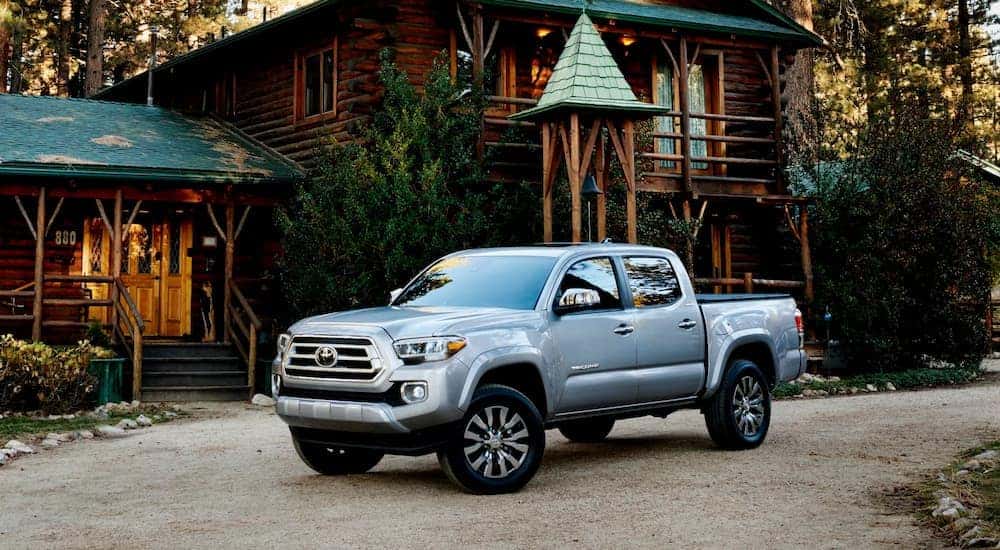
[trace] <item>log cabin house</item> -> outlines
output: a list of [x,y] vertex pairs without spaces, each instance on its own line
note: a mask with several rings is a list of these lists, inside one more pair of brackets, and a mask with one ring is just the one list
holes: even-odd
[[[354,140],[379,101],[379,52],[387,47],[418,88],[437,58],[447,59],[454,78],[485,86],[489,98],[480,149],[491,161],[490,180],[539,182],[546,242],[558,234],[581,240],[581,186],[589,175],[605,190],[612,157],[619,159],[627,191],[628,240],[637,240],[637,193],[656,193],[677,217],[702,222],[690,251],[700,286],[717,291],[766,287],[790,289],[808,300],[812,295],[807,215],[802,198],[791,195],[783,174],[783,76],[798,50],[819,45],[822,40],[762,0],[432,0],[388,1],[321,0],[174,59],[98,93],[95,99],[108,101],[106,117],[139,132],[145,123],[140,111],[213,128],[204,152],[225,177],[188,180],[118,175],[91,188],[87,165],[65,163],[41,176],[16,173],[0,176],[0,191],[7,199],[0,269],[5,271],[0,297],[23,308],[0,312],[0,323],[28,323],[35,338],[74,328],[91,317],[111,324],[124,342],[160,337],[222,341],[250,361],[260,321],[252,303],[261,295],[249,274],[267,271],[272,239],[256,234],[252,251],[240,248],[239,231],[266,231],[264,224],[245,224],[248,206],[265,208],[281,198],[287,178],[310,166],[316,147],[329,140]],[[190,163],[168,135],[151,155],[181,173]],[[554,186],[563,179],[569,184],[570,220],[553,220]],[[218,332],[205,334],[206,302],[205,284],[218,296]],[[135,240],[160,243],[160,249],[142,252],[156,265],[136,264],[132,257]],[[607,235],[604,195],[597,196],[597,237]],[[150,345],[134,345],[135,360],[150,365]],[[76,230],[76,244],[52,243],[53,235]],[[137,381],[133,389],[147,398],[162,395]],[[219,153],[215,134],[237,148]],[[636,136],[640,123],[652,130],[645,141]],[[62,215],[45,214],[65,197]],[[9,148],[21,141],[0,145],[0,168]],[[79,143],[66,144],[58,155],[70,156]],[[148,380],[139,365],[134,365],[135,380]],[[161,346],[163,355],[190,353]],[[158,108],[129,108],[150,101]],[[192,385],[179,377],[175,389]],[[89,312],[104,307],[104,318]],[[42,239],[31,238],[43,226]]]

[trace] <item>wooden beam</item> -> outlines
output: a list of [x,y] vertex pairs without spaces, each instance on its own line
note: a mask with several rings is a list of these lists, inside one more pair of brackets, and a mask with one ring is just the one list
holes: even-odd
[[600,131],[599,141],[596,148],[595,155],[595,175],[598,188],[603,192],[597,196],[597,237],[599,243],[607,238],[606,218],[607,188],[607,171],[608,165],[606,157],[606,152],[607,144],[604,131]]
[[132,225],[144,201],[140,200],[135,203],[133,207],[129,217],[127,221],[124,225],[124,227],[128,227]]
[[35,245],[34,286],[32,339],[35,343],[41,340],[42,321],[43,309],[45,237],[42,232],[46,226],[46,187],[40,187],[37,203],[35,226],[37,230],[35,234]]
[[220,238],[224,241],[226,241],[226,234],[221,227],[219,222],[216,216],[212,204],[206,204],[206,208],[208,212],[210,219]]
[[627,225],[628,241],[631,243],[638,243],[637,226],[637,207],[636,203],[637,195],[636,173],[635,166],[635,140],[634,123],[631,119],[627,119],[623,122],[624,144],[625,154],[627,158],[623,160],[623,167],[626,179],[629,183],[626,202]]
[[582,176],[580,172],[581,165],[580,120],[578,113],[571,113],[570,117],[569,144],[569,159],[567,164],[570,168],[571,216],[572,242],[581,242],[582,236],[582,213],[581,198]]
[[235,242],[234,236],[235,230],[235,205],[230,201],[226,206],[225,217],[226,228],[225,235],[224,310],[223,341],[228,344],[231,340],[231,333],[230,324],[232,295],[230,283],[233,277]]
[[492,49],[499,25],[499,20],[495,20],[493,24],[490,34],[485,46],[484,51],[484,58],[488,57]]
[[474,52],[473,40],[470,34],[463,15],[461,9],[461,4],[456,1],[456,15],[460,25],[461,30],[467,46],[469,48],[470,52]]
[[772,98],[774,113],[774,125],[775,157],[777,161],[777,166],[775,170],[775,178],[777,182],[777,193],[784,194],[786,190],[783,171],[784,163],[783,138],[783,123],[780,80],[780,69],[779,50],[777,45],[771,46],[771,66]]
[[581,175],[581,178],[585,178],[589,171],[598,135],[602,127],[602,122],[600,118],[596,118],[593,122],[585,145],[582,151],[582,163],[580,171]]
[[14,199],[24,219],[33,238],[37,240],[38,236],[35,228],[28,213],[23,204],[19,196],[15,194]]
[[674,74],[679,74],[679,66],[676,58],[671,49],[667,43],[666,40],[661,38],[660,42],[663,48],[667,54],[670,61],[672,65]]
[[542,197],[543,219],[543,242],[552,242],[552,191],[551,187],[554,176],[552,173],[552,158],[554,153],[552,139],[552,130],[551,123],[547,122],[542,122]]
[[[100,213],[105,222],[109,227],[109,231],[111,238],[111,277],[117,282],[110,287],[110,297],[113,303],[117,304],[120,294],[119,286],[125,287],[118,284],[121,277],[122,255],[122,219],[123,193],[120,188],[115,195],[113,215],[113,222],[109,223],[100,199],[96,199]],[[111,308],[111,327],[118,327],[118,313],[117,308]]]
[[808,305],[811,304],[814,298],[814,278],[808,229],[808,205],[803,205],[800,216],[799,238],[800,240],[802,267],[805,281],[805,289],[804,294]]
[[681,162],[682,182],[683,189],[688,192],[692,190],[691,167],[691,142],[689,96],[688,58],[688,44],[686,38],[680,38],[680,45],[680,65],[678,93],[679,105],[681,113],[681,153],[683,157]]
[[237,226],[234,237],[234,240],[238,240],[239,237],[244,227],[246,221],[250,212],[251,207],[248,204],[244,209],[243,213]]
[[106,213],[102,200],[98,198],[95,201],[99,214],[110,235],[114,230],[113,226]]
[[48,237],[47,236],[50,230],[64,203],[64,198],[59,198],[55,208],[50,216],[44,232],[44,237]]

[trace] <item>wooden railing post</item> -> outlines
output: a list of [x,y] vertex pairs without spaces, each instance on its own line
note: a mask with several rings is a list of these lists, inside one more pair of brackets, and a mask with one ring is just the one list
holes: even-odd
[[257,328],[255,324],[251,322],[249,328],[248,359],[248,384],[252,395],[255,383],[255,372],[257,357]]
[[801,209],[799,233],[800,241],[802,266],[805,282],[805,288],[804,293],[807,303],[811,304],[814,298],[814,279],[808,228],[808,205],[804,203]]
[[744,272],[744,289],[746,293],[751,294],[753,293],[754,282],[753,279],[753,274],[750,272]]
[[[118,281],[120,281],[122,262],[122,189],[117,189],[115,197],[113,219],[111,230],[111,276],[114,282],[110,286],[110,298],[113,303],[117,303],[120,294]],[[116,308],[112,308],[110,321],[113,327],[117,326],[119,313]]]
[[41,340],[43,307],[44,269],[46,214],[46,189],[43,185],[39,190],[36,215],[35,232],[36,241],[35,245],[34,286],[32,340],[37,342]]
[[234,231],[234,221],[235,215],[233,202],[230,198],[226,205],[226,227],[224,280],[224,314],[223,341],[228,344],[231,340],[231,304],[232,298],[231,287],[231,283],[233,275],[235,242]]
[[137,324],[132,324],[133,354],[132,360],[133,366],[133,400],[140,400],[142,393],[142,369],[143,347],[143,338],[142,331]]
[[784,166],[783,135],[783,123],[780,78],[780,69],[779,50],[777,45],[772,45],[771,51],[772,103],[773,101],[774,123],[775,159],[777,163],[775,174],[775,179],[777,183],[777,192],[783,195],[786,191],[783,170]]
[[684,191],[688,192],[692,191],[691,162],[691,142],[689,96],[689,68],[688,47],[686,38],[680,37],[678,66],[679,71],[678,84],[678,96],[681,115],[681,129],[682,181]]

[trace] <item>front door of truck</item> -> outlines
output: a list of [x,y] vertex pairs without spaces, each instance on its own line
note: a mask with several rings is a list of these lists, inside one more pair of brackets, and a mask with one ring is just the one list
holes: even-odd
[[652,402],[693,396],[703,388],[705,372],[705,333],[699,307],[695,296],[685,294],[676,272],[684,266],[674,265],[665,257],[625,256],[622,261],[634,310],[638,351],[636,364],[637,402]]
[[[555,413],[563,413],[592,410],[634,403],[636,391],[634,379],[628,372],[635,367],[636,351],[632,310],[625,309],[617,269],[610,257],[596,257],[579,261],[571,265],[563,275],[553,303],[551,329],[555,345],[561,356],[558,368],[562,391],[557,400]],[[561,314],[554,311],[563,293],[571,289],[595,290],[600,298],[600,302],[589,307]]]

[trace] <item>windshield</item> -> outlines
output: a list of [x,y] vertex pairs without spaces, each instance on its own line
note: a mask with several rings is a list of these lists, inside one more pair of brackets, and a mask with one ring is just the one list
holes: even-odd
[[408,286],[392,305],[399,306],[446,306],[502,308],[528,310],[534,308],[548,276],[555,262],[555,258],[534,256],[481,256],[472,255],[447,258],[431,266]]

